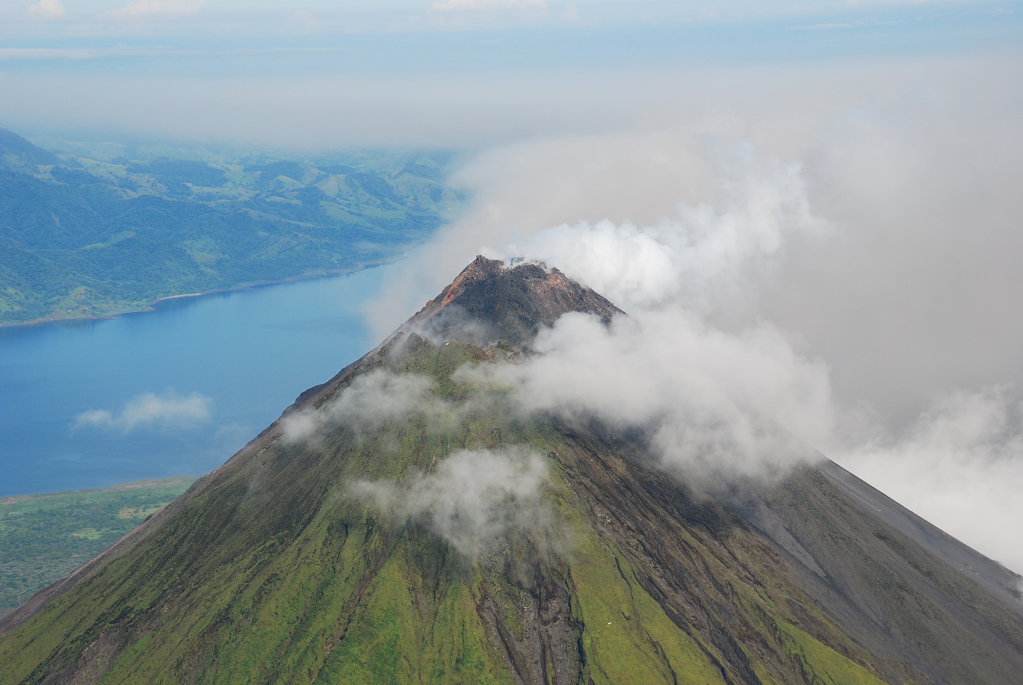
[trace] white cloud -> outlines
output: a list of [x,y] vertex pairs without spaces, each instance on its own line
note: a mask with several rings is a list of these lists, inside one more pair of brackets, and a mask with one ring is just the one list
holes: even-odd
[[799,438],[816,443],[828,436],[834,419],[826,366],[800,358],[778,330],[766,324],[733,335],[710,327],[696,313],[675,307],[654,311],[638,311],[627,317],[617,317],[609,328],[590,315],[567,314],[533,343],[537,354],[521,364],[464,366],[452,377],[460,382],[510,389],[512,399],[527,412],[545,412],[572,419],[594,415],[613,427],[645,429],[655,454],[690,480],[704,481],[713,476],[741,474],[768,477],[801,460],[817,457]]
[[491,10],[523,8],[546,10],[546,0],[445,0],[441,2],[436,2],[431,5],[431,11],[440,12],[446,12],[466,10]]
[[321,408],[306,410],[286,417],[284,424],[284,438],[290,442],[314,440],[320,431],[332,425],[343,424],[359,429],[378,427],[390,421],[399,419],[415,411],[425,411],[432,414],[444,413],[445,405],[434,397],[432,380],[425,376],[414,374],[396,374],[386,370],[377,370],[359,376],[334,399]]
[[1023,485],[1023,407],[1005,387],[989,387],[974,391],[957,391],[929,406],[906,431],[894,434],[886,432],[832,454],[835,459],[912,511],[925,514],[925,518],[943,530],[1018,572],[1023,570],[1023,550],[1018,543],[1020,527],[1023,522],[1023,499],[1020,492]]
[[882,26],[896,26],[905,22],[896,21],[860,20],[855,22],[828,22],[811,25],[799,26],[792,26],[788,30],[799,31],[825,31],[868,28]]
[[475,202],[460,220],[442,229],[369,311],[380,335],[386,334],[424,300],[435,295],[465,263],[481,251],[493,257],[523,257],[541,259],[594,288],[628,310],[684,296],[691,305],[735,287],[727,281],[744,275],[741,266],[762,269],[778,256],[784,237],[815,233],[822,225],[810,215],[800,165],[759,155],[747,144],[731,145],[699,124],[652,131],[629,131],[600,135],[573,135],[506,146],[483,153],[460,170],[452,181],[474,195]]
[[542,456],[531,448],[512,446],[501,450],[458,450],[437,464],[433,472],[416,475],[408,485],[396,485],[391,481],[356,481],[351,488],[351,495],[384,510],[398,520],[418,519],[426,521],[434,531],[467,556],[474,556],[512,528],[549,533],[549,513],[541,500],[542,488],[548,481],[547,465]]
[[29,13],[35,17],[44,20],[58,19],[66,16],[66,11],[59,0],[39,0],[39,2],[29,7]]
[[152,393],[144,393],[129,399],[120,410],[90,410],[78,414],[73,428],[92,426],[113,428],[126,433],[138,428],[155,426],[170,427],[183,427],[199,423],[204,423],[210,420],[209,406],[212,399],[197,393],[193,393],[187,396],[181,396],[169,389],[160,395]]
[[125,19],[130,19],[154,16],[186,16],[198,13],[204,4],[203,0],[194,1],[188,0],[134,0],[122,8],[106,12],[105,15],[112,18]]
[[656,305],[670,300],[700,310],[710,309],[721,287],[734,287],[741,281],[756,275],[781,249],[784,242],[799,233],[820,233],[827,224],[812,216],[799,164],[759,159],[749,145],[739,145],[736,157],[742,160],[725,187],[729,199],[723,212],[705,203],[693,207],[683,202],[676,206],[677,215],[640,229],[627,222],[617,226],[606,220],[593,225],[584,222],[571,226],[566,224],[536,233],[525,241],[497,246],[485,251],[490,257],[535,259],[556,266],[571,277],[596,290],[627,310]]

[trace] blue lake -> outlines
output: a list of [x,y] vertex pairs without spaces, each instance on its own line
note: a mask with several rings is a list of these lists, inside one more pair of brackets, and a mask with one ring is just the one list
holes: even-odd
[[[302,390],[323,382],[376,345],[362,309],[377,294],[389,271],[402,268],[400,263],[349,275],[162,302],[151,312],[123,315],[109,320],[68,322],[0,330],[0,496],[107,486],[114,483],[176,475],[200,475],[214,469],[279,416]],[[147,393],[158,398],[144,406]]]

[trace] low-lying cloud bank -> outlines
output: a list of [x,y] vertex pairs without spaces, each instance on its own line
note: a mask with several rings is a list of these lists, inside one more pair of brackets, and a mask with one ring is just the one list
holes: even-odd
[[439,462],[432,471],[414,476],[409,483],[397,485],[392,482],[357,481],[350,486],[351,495],[384,511],[399,523],[411,520],[422,521],[466,556],[476,556],[513,529],[541,533],[540,539],[550,535],[550,515],[541,498],[544,485],[549,482],[547,466],[542,455],[528,447],[510,446],[499,450],[458,450]]
[[183,397],[171,389],[167,389],[160,395],[150,392],[140,394],[131,398],[119,410],[90,410],[78,414],[73,425],[75,429],[91,426],[115,429],[125,433],[141,428],[160,427],[164,428],[185,427],[199,423],[207,423],[210,419],[210,398],[195,392]]

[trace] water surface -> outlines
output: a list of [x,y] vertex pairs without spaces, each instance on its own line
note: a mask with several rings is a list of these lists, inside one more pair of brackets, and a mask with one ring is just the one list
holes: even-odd
[[[326,380],[375,345],[361,308],[377,293],[388,271],[402,268],[397,264],[344,276],[161,302],[153,312],[123,315],[110,320],[66,322],[36,326],[0,329],[0,496],[96,487],[138,479],[206,473],[219,465],[276,418],[303,390]],[[123,411],[146,392],[171,400],[197,394],[208,415],[160,416],[159,411],[130,419]],[[78,420],[89,412],[108,412],[89,424]]]

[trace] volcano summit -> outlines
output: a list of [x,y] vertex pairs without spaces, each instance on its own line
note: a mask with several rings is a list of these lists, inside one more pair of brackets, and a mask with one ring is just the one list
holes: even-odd
[[666,468],[651,450],[650,426],[622,426],[591,415],[523,408],[501,370],[523,368],[542,354],[543,335],[567,314],[609,326],[624,314],[602,296],[539,264],[506,265],[479,257],[435,299],[370,353],[321,386],[310,389],[249,445],[117,544],[0,621],[0,683],[300,683],[948,683],[1023,683],[1023,612],[1019,577],[945,534],[829,461],[797,459],[773,479],[738,475],[697,489],[683,470]]

